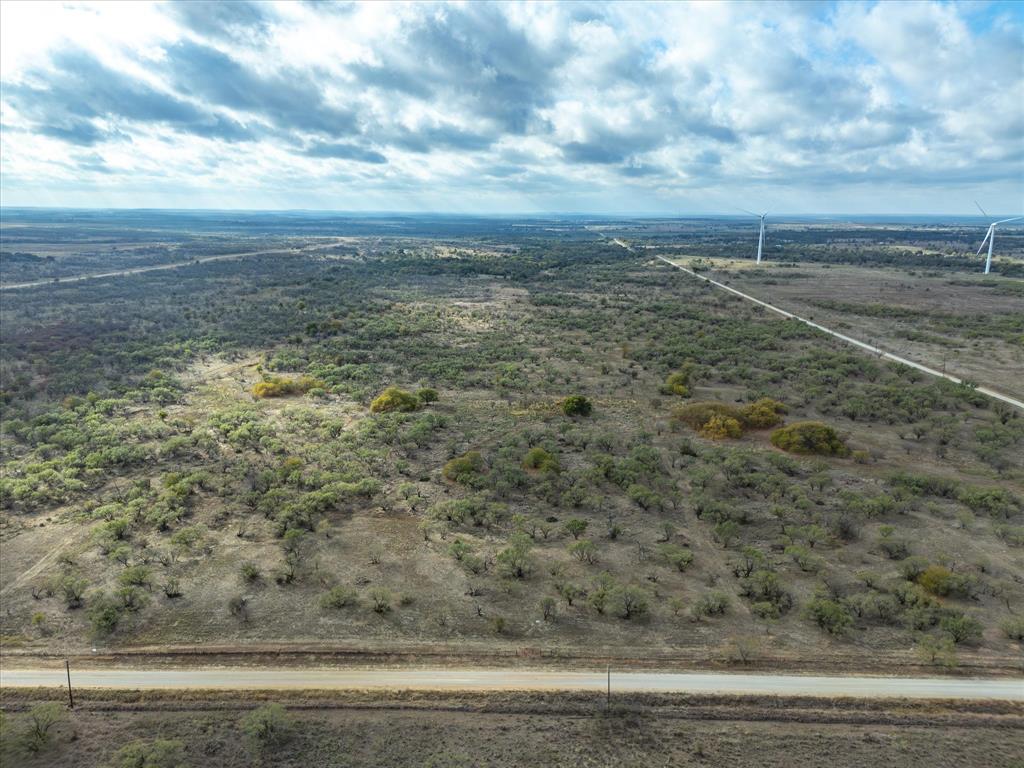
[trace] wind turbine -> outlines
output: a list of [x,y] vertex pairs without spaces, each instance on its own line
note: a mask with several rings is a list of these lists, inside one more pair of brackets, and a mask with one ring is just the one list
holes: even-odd
[[[1020,216],[992,222],[989,226],[985,237],[976,254],[979,255],[984,248],[987,241],[988,244],[988,252],[984,270],[984,274],[989,274],[990,270],[993,252],[995,230],[998,225],[1022,219],[1024,219],[1024,216]],[[989,216],[975,200],[976,206],[987,219]]]
[[762,260],[762,256],[765,228],[765,220],[768,214],[768,213],[759,214],[743,209],[739,209],[745,212],[760,219],[760,229],[756,263],[760,264]]

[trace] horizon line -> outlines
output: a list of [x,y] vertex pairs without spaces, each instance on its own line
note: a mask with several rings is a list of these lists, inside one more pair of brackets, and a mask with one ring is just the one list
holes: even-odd
[[[567,217],[678,219],[709,218],[751,218],[751,214],[726,212],[688,212],[672,213],[645,211],[600,212],[588,211],[560,211],[516,212],[512,211],[490,212],[417,211],[413,210],[300,208],[254,208],[172,207],[66,206],[10,205],[0,204],[0,213],[7,211],[151,212],[156,213],[245,213],[259,214],[278,213],[293,213],[362,216],[397,216],[420,217],[428,216],[474,218],[522,218]],[[979,213],[915,213],[911,212],[865,213],[833,212],[820,213],[804,212],[768,212],[768,219],[788,217],[827,218],[840,216],[856,218],[894,218],[903,217],[932,218],[953,217],[978,219],[985,221],[1008,214],[1002,213],[983,216]]]

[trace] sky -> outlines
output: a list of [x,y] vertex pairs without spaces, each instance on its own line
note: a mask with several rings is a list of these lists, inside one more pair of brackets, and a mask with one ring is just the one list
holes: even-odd
[[739,208],[787,213],[970,213],[976,200],[993,214],[1024,212],[1024,2],[560,3],[334,3],[320,2],[48,3],[0,2],[0,203],[6,206],[259,209],[533,214],[546,212],[684,214],[733,213]]

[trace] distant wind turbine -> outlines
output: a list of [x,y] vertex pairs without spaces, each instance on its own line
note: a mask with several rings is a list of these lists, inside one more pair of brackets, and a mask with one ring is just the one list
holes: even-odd
[[[989,274],[990,270],[993,253],[994,239],[995,230],[998,225],[1022,219],[1024,219],[1024,215],[992,222],[989,226],[985,237],[976,254],[979,255],[984,248],[987,241],[988,244],[988,252],[984,270],[984,274]],[[980,205],[977,201],[974,202],[985,218],[989,218],[989,216]]]
[[765,220],[768,214],[768,213],[759,214],[743,209],[739,209],[745,212],[760,219],[760,229],[756,263],[760,264],[762,260],[762,256],[765,230]]

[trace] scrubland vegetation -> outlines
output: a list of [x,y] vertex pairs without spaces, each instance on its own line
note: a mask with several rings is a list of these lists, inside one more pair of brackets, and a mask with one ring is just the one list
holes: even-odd
[[729,643],[745,657],[836,658],[942,665],[1019,661],[1024,583],[1024,417],[973,390],[872,358],[793,321],[782,320],[584,232],[556,235],[531,231],[446,244],[414,239],[366,242],[354,257],[270,256],[5,294],[3,310],[3,546],[4,648],[32,648],[311,640],[328,644],[458,643],[477,648],[549,647],[640,656],[649,651],[719,655]]
[[172,768],[214,765],[235,768],[263,765],[304,766],[540,766],[619,765],[639,768],[659,764],[757,767],[827,764],[842,767],[966,765],[1011,768],[1024,746],[1020,705],[1008,702],[879,702],[723,696],[613,694],[610,708],[594,693],[468,693],[248,692],[243,701],[236,692],[82,692],[77,708],[71,712],[39,690],[8,692],[0,742],[0,760],[28,768],[66,766],[81,768]]

